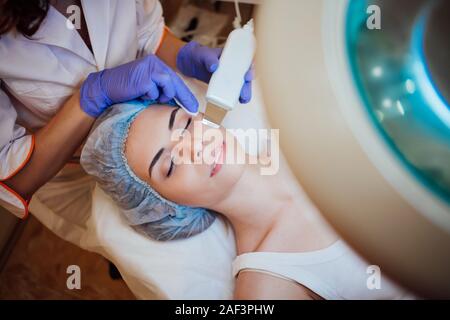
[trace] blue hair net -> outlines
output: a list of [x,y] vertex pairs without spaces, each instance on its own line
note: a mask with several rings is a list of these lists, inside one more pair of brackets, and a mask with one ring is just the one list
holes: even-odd
[[154,239],[163,241],[190,237],[201,232],[210,226],[215,218],[215,213],[203,208],[197,208],[180,205],[165,199],[145,182],[135,175],[129,166],[124,154],[124,149],[130,126],[138,114],[154,102],[133,101],[112,106],[97,119],[84,147],[81,156],[81,164],[87,173],[93,176],[101,188],[119,205],[129,224],[139,231]]

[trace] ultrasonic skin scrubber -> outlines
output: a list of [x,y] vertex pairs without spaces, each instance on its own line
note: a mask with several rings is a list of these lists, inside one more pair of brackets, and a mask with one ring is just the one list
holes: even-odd
[[207,104],[203,119],[203,123],[211,127],[218,128],[221,124],[228,111],[231,111],[237,105],[241,90],[245,80],[244,79],[246,73],[251,66],[255,52],[256,46],[256,40],[253,31],[253,20],[251,20],[242,28],[237,28],[230,33],[220,58],[218,69],[213,74],[210,80],[206,96]]

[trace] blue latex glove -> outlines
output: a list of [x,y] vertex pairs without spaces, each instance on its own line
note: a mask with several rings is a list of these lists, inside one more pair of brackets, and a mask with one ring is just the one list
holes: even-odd
[[[212,73],[216,71],[218,67],[220,57],[222,52],[222,48],[211,48],[201,45],[194,41],[192,41],[181,48],[177,56],[177,68],[186,76],[195,78],[209,84]],[[240,103],[247,103],[251,100],[252,94],[252,81],[254,77],[253,67],[251,67],[244,77],[245,82],[241,91],[240,98]]]
[[122,65],[117,67],[90,74],[82,85],[80,92],[80,103],[82,110],[91,116],[98,117],[105,109],[111,105],[139,98],[155,100],[161,103],[166,103],[175,97],[189,112],[194,113],[198,112],[198,101],[189,89],[178,75],[155,55],[151,54],[142,58]]

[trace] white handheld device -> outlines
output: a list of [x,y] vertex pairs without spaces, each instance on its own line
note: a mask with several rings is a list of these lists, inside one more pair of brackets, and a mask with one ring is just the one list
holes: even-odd
[[232,31],[227,40],[221,55],[218,68],[213,74],[210,80],[206,96],[207,103],[203,123],[213,127],[218,127],[227,113],[237,105],[242,87],[244,83],[244,78],[252,63],[256,47],[256,40],[253,31],[253,20],[251,20],[242,28],[238,28]]

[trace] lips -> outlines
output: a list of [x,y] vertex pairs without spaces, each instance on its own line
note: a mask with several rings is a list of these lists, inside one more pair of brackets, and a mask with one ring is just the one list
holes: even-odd
[[216,156],[210,176],[211,177],[215,176],[221,169],[224,162],[225,156],[225,143],[224,143],[216,150],[215,154]]

